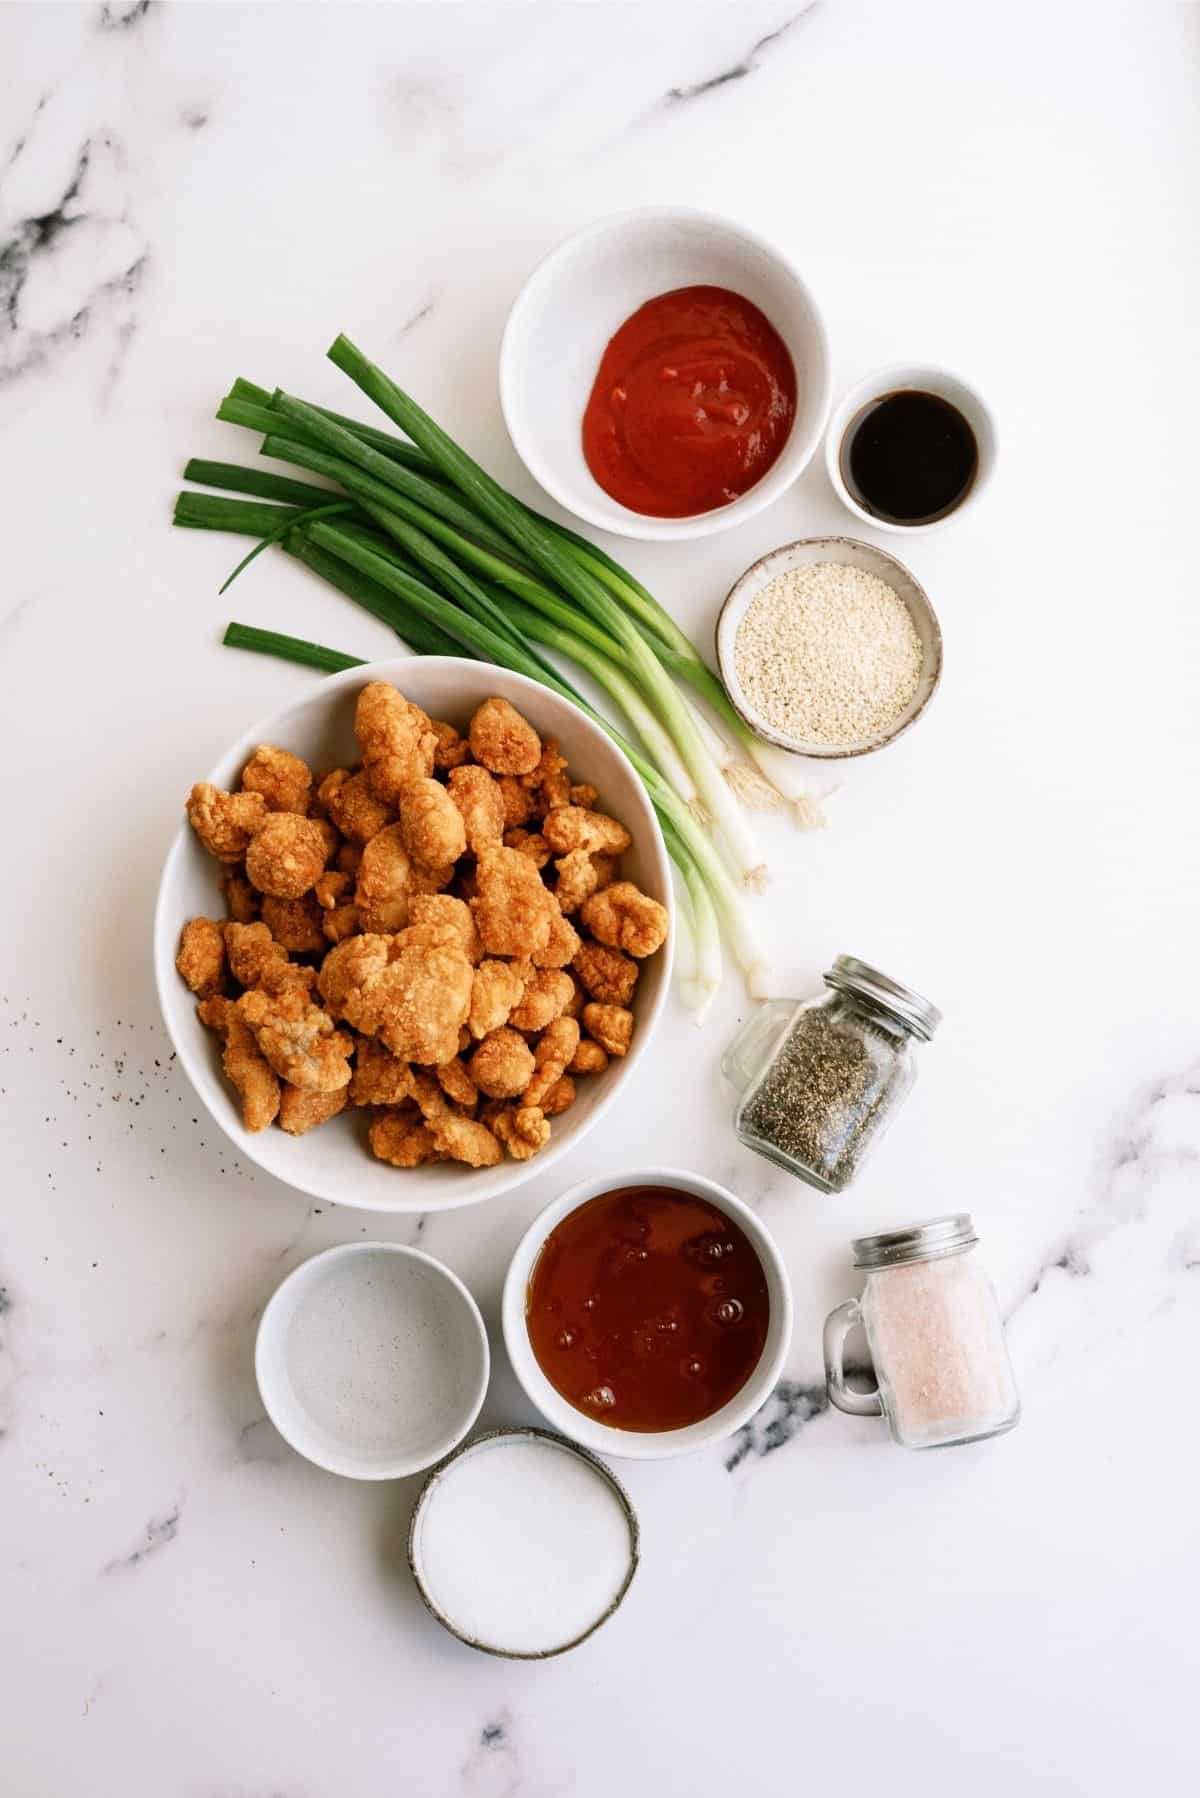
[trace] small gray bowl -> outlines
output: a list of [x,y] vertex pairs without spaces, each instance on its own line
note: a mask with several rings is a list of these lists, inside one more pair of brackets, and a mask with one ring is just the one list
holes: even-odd
[[[839,535],[802,539],[773,550],[750,566],[731,587],[719,614],[716,627],[716,652],[721,675],[731,702],[750,729],[763,740],[795,754],[816,759],[845,759],[868,754],[896,740],[919,719],[940,683],[943,658],[941,625],[925,592],[910,571],[897,558],[867,542]],[[770,581],[794,570],[825,562],[837,562],[858,568],[881,579],[897,593],[909,611],[921,646],[921,671],[912,701],[884,731],[865,739],[835,746],[785,736],[754,709],[738,680],[735,649],[737,632],[750,604]]]

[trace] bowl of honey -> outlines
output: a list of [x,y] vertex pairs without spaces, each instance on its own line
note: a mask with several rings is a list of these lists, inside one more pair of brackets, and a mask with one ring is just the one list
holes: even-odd
[[540,1213],[519,1243],[506,1276],[502,1307],[503,1330],[510,1359],[526,1395],[557,1430],[589,1449],[627,1458],[655,1459],[690,1453],[735,1431],[766,1401],[779,1378],[791,1337],[792,1305],[788,1275],[772,1237],[751,1209],[722,1186],[683,1169],[654,1168],[592,1178],[567,1192]]

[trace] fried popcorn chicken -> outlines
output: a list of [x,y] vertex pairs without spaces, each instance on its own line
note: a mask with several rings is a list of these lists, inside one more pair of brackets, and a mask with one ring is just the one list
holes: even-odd
[[543,823],[543,833],[555,852],[564,855],[573,850],[585,850],[591,853],[619,854],[629,848],[632,838],[623,825],[607,815],[581,807],[566,805],[555,809],[547,815]]
[[496,774],[523,775],[531,773],[538,765],[542,751],[541,741],[534,729],[507,700],[492,696],[483,702],[472,717],[469,729],[470,746],[477,762]]
[[226,998],[214,996],[201,1002],[198,1011],[201,1021],[224,1037],[223,1069],[241,1098],[243,1123],[248,1132],[257,1132],[269,1126],[278,1114],[281,1101],[281,1089],[278,1077],[258,1048],[251,1028],[238,1016],[235,1004]]
[[447,788],[449,796],[462,815],[470,852],[477,856],[490,847],[499,846],[504,828],[504,803],[500,787],[486,769],[469,764],[450,771]]
[[565,1008],[562,1015],[579,1019],[582,1013],[583,1007],[589,997],[576,976],[572,975],[573,989],[572,999]]
[[333,865],[337,871],[349,874],[356,874],[361,863],[363,848],[362,844],[354,841],[346,840],[341,843],[336,852]]
[[580,1041],[567,1067],[568,1074],[578,1076],[604,1072],[609,1064],[609,1056],[599,1043],[585,1036]]
[[449,1159],[464,1163],[474,1168],[497,1165],[503,1160],[503,1151],[495,1135],[485,1125],[468,1118],[448,1114],[429,1123],[428,1128],[438,1151]]
[[299,757],[286,750],[267,744],[259,744],[243,771],[241,783],[242,791],[260,793],[271,812],[291,812],[304,815],[308,812],[312,786],[312,775],[306,763]]
[[336,867],[338,855],[343,845],[343,840],[336,828],[328,819],[315,818],[311,820],[317,827],[322,837],[325,853],[325,867]]
[[536,1065],[534,1053],[516,1030],[504,1026],[491,1031],[480,1043],[468,1063],[470,1076],[480,1091],[491,1098],[511,1098],[523,1093],[534,1075]]
[[251,884],[262,893],[281,898],[298,898],[310,890],[325,867],[327,848],[321,823],[286,812],[270,813],[251,840],[246,852],[246,872]]
[[290,954],[316,953],[325,949],[327,940],[322,924],[322,909],[314,893],[310,892],[297,899],[280,898],[268,895],[262,900],[262,920],[274,939]]
[[398,1106],[413,1097],[413,1076],[409,1065],[396,1057],[374,1037],[359,1037],[356,1048],[355,1065],[348,1091],[351,1104],[357,1106],[371,1105]]
[[331,1014],[365,1035],[374,1035],[378,1028],[384,996],[380,988],[380,981],[389,964],[390,938],[383,934],[367,933],[354,936],[338,944],[327,954],[317,977],[317,987]]
[[587,1032],[611,1057],[621,1058],[626,1054],[632,1038],[634,1022],[632,1013],[627,1009],[615,1005],[593,1002],[584,1007],[582,1022]]
[[365,771],[355,774],[339,769],[326,776],[318,790],[318,799],[327,807],[331,820],[344,837],[361,846],[395,820],[395,810],[372,793]]
[[537,1107],[524,1106],[514,1109],[506,1109],[497,1116],[492,1124],[492,1130],[496,1138],[503,1143],[512,1158],[519,1161],[529,1159],[543,1148],[549,1140],[551,1132],[550,1125],[543,1112]]
[[550,848],[543,835],[520,828],[513,828],[506,831],[503,838],[504,846],[515,850],[530,859],[540,872],[551,860]]
[[345,1087],[332,1091],[303,1090],[285,1083],[282,1088],[279,1115],[279,1125],[286,1133],[296,1136],[303,1135],[341,1112],[347,1103],[347,1091]]
[[469,906],[462,900],[445,893],[425,894],[414,893],[410,900],[408,930],[413,931],[431,929],[448,930],[454,933],[468,959],[473,965],[479,962],[483,949]]
[[586,809],[596,809],[598,805],[598,791],[594,786],[585,783],[570,786],[568,804]]
[[358,695],[355,718],[355,730],[369,787],[377,799],[396,807],[405,784],[432,775],[438,740],[427,715],[403,696],[389,682],[369,682]]
[[599,943],[586,941],[581,943],[571,965],[590,998],[603,1004],[629,1007],[640,971],[637,963],[619,951]]
[[408,920],[413,877],[412,861],[404,845],[402,824],[397,823],[383,828],[364,845],[354,897],[363,931],[389,933],[402,929]]
[[437,1067],[436,1076],[444,1092],[452,1102],[472,1113],[478,1100],[478,1087],[460,1056],[456,1055],[454,1059]]
[[260,896],[241,872],[235,866],[229,865],[222,869],[221,887],[229,919],[244,924],[248,924],[259,918]]
[[558,878],[553,891],[563,915],[569,915],[577,911],[586,899],[596,891],[599,881],[595,858],[585,850],[575,850],[554,862]]
[[554,1084],[542,1099],[541,1105],[544,1115],[548,1118],[561,1115],[573,1104],[577,1095],[574,1082],[569,1076],[564,1074]]
[[534,864],[518,852],[502,847],[484,849],[479,858],[477,873],[479,892],[471,904],[477,927],[487,952],[494,955],[532,956],[547,945],[556,908],[554,899],[543,885]]
[[616,881],[590,897],[582,908],[583,923],[599,943],[608,945],[640,959],[655,953],[666,940],[668,929],[668,913],[665,907],[644,893],[631,881]]
[[468,1018],[468,1025],[472,1036],[480,1040],[507,1022],[510,1013],[523,997],[525,983],[515,964],[485,958],[474,970]]
[[523,777],[523,784],[540,792],[543,812],[570,804],[570,782],[567,773],[567,760],[561,753],[556,739],[548,739],[544,746],[537,766],[528,774]]
[[532,957],[534,965],[540,969],[565,967],[572,961],[580,946],[581,939],[569,920],[559,913],[552,917],[550,933],[545,947]]
[[498,777],[497,783],[501,792],[504,808],[504,827],[506,831],[524,826],[536,813],[531,794],[523,779],[513,776],[505,775]]
[[394,958],[374,983],[379,1008],[376,1032],[395,1056],[424,1065],[439,1065],[454,1059],[458,1051],[458,1032],[468,1015],[474,972],[459,943],[452,946],[392,945]]
[[274,940],[267,925],[261,922],[247,925],[227,921],[223,929],[224,944],[234,979],[244,988],[253,988],[261,982],[268,970],[280,970],[288,965],[288,951]]
[[419,1117],[406,1110],[387,1110],[373,1118],[369,1131],[369,1141],[372,1152],[378,1158],[400,1168],[411,1168],[442,1159],[428,1125]]
[[401,788],[399,796],[399,827],[404,845],[413,860],[427,868],[440,869],[449,866],[452,877],[453,865],[466,851],[466,832],[463,816],[443,786],[432,778],[411,781]]
[[534,1051],[535,1071],[523,1095],[523,1105],[542,1108],[544,1098],[563,1076],[580,1042],[580,1029],[576,1020],[560,1017],[550,1024],[538,1042]]
[[269,816],[266,800],[258,793],[226,793],[205,781],[193,785],[186,806],[187,816],[197,836],[208,852],[221,862],[235,864],[242,860],[253,837]]
[[226,977],[226,961],[224,941],[220,925],[206,918],[195,918],[184,924],[176,959],[176,967],[188,988],[203,1001],[222,991]]
[[307,993],[292,981],[273,993],[261,986],[244,993],[237,1003],[238,1016],[252,1029],[258,1048],[281,1079],[305,1091],[332,1092],[349,1085],[351,1074],[349,1059],[354,1047],[349,1034],[336,1029],[330,1015],[312,1002]]
[[435,737],[434,768],[439,771],[446,772],[469,761],[471,752],[469,744],[452,725],[438,720],[430,720],[430,727]]
[[330,870],[320,876],[314,886],[313,895],[323,915],[321,920],[324,939],[335,944],[358,932],[361,928],[361,920],[358,908],[353,902],[354,879],[351,874],[334,870]]
[[533,1032],[542,1030],[562,1015],[574,994],[574,984],[569,975],[558,969],[537,969],[527,983],[520,1002],[510,1013],[509,1023],[518,1030]]

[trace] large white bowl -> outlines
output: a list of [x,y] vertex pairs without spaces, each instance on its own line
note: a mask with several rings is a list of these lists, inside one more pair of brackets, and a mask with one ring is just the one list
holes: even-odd
[[[524,1163],[507,1160],[495,1168],[474,1170],[451,1162],[403,1171],[373,1159],[366,1143],[367,1112],[355,1107],[298,1139],[274,1127],[252,1134],[242,1124],[234,1092],[221,1071],[219,1040],[196,1017],[196,1003],[173,965],[182,925],[191,917],[223,915],[217,867],[185,822],[172,844],[162,875],[154,926],[155,972],[160,1005],[175,1050],[202,1103],[242,1156],[283,1181],[321,1199],[366,1210],[405,1213],[450,1209],[495,1197],[559,1162],[607,1110],[647,1052],[669,988],[672,939],[644,965],[634,1003],[636,1026],[630,1053],[600,1075],[580,1080],[575,1104],[552,1124],[551,1142],[541,1154]],[[325,678],[306,698],[254,726],[218,760],[206,777],[222,789],[236,786],[242,768],[258,743],[270,742],[294,751],[318,769],[357,762],[353,723],[356,695],[369,680],[388,680],[432,715],[464,729],[475,709],[489,694],[508,698],[544,735],[557,737],[576,779],[596,785],[603,805],[629,828],[634,843],[622,860],[622,872],[671,910],[672,892],[666,848],[646,792],[623,753],[572,704],[525,677],[484,663],[449,657],[415,657],[376,662]]]
[[[653,1167],[617,1171],[580,1183],[545,1208],[532,1223],[515,1250],[504,1284],[501,1317],[506,1348],[517,1378],[530,1400],[557,1431],[596,1453],[632,1459],[664,1459],[692,1453],[737,1431],[766,1402],[780,1377],[792,1335],[793,1311],[789,1276],[774,1239],[752,1209],[719,1184],[685,1170]],[[642,1432],[618,1429],[590,1417],[568,1402],[544,1375],[531,1346],[526,1319],[527,1292],[534,1269],[549,1234],[566,1215],[600,1194],[631,1186],[657,1186],[699,1195],[736,1222],[742,1229],[759,1258],[767,1285],[770,1309],[767,1334],[760,1358],[743,1387],[717,1412],[690,1425],[666,1431]]]
[[[716,214],[657,206],[604,218],[568,238],[538,265],[515,301],[503,338],[499,369],[501,406],[513,443],[533,477],[565,508],[594,525],[626,537],[654,540],[691,539],[731,528],[761,510],[793,484],[820,444],[830,404],[830,357],[825,325],[807,284],[784,255],[760,236]],[[773,466],[737,501],[689,518],[654,518],[632,511],[610,496],[593,478],[582,451],[582,419],[601,357],[612,335],[639,306],[661,293],[696,284],[720,286],[743,295],[764,313],[789,348],[798,382],[797,411],[788,440]]]

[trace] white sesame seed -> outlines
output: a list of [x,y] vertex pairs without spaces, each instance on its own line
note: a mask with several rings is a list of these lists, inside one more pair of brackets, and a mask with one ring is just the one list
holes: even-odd
[[750,708],[782,735],[794,741],[848,747],[880,736],[902,715],[917,691],[922,659],[920,641],[907,605],[889,584],[864,570],[836,562],[823,562],[792,570],[769,581],[749,604],[734,641],[737,678]]

